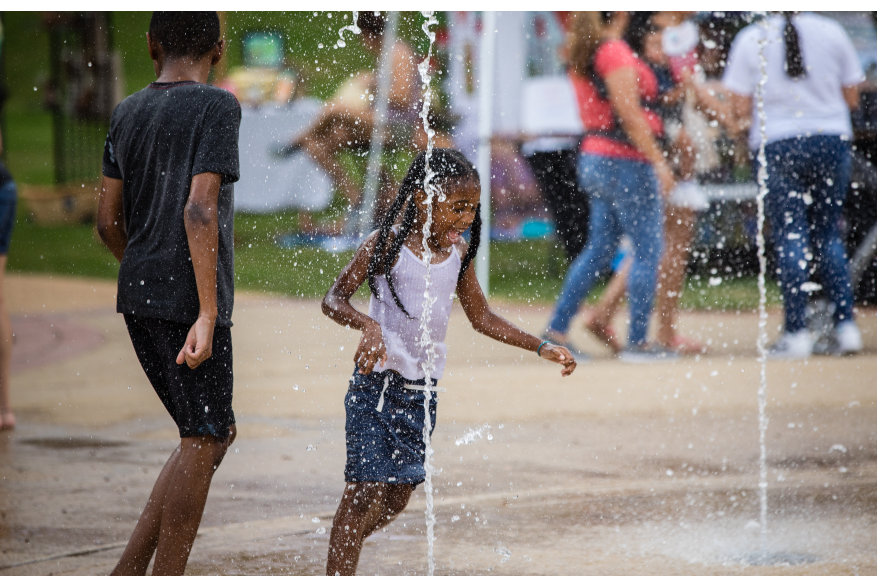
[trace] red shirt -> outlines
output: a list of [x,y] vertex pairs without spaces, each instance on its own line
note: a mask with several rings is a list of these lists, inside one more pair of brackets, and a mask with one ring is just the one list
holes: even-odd
[[[643,61],[638,58],[623,40],[608,40],[601,44],[594,57],[594,73],[604,80],[613,72],[624,67],[632,67],[636,71],[638,84],[639,99],[648,101],[655,100],[658,94],[658,83],[653,71]],[[599,130],[613,130],[615,125],[611,103],[607,100],[603,100],[591,80],[574,73],[569,72],[576,95],[581,119],[586,131]],[[586,136],[580,152],[605,156],[644,161],[649,161],[642,153],[629,143],[598,135]],[[643,109],[646,119],[655,136],[661,136],[663,132],[663,125],[659,117],[648,109]]]

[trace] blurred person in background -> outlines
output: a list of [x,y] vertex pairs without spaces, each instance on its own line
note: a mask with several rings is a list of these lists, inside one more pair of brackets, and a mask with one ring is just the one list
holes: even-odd
[[[0,158],[0,430],[10,430],[14,428],[16,423],[10,400],[10,371],[13,334],[5,298],[5,289],[4,284],[8,250],[15,219],[17,196],[16,185],[11,175]],[[3,155],[3,137],[0,133],[0,155]]]
[[[699,122],[693,110],[697,97],[693,82],[699,36],[697,26],[689,20],[690,12],[647,12],[633,12],[625,36],[626,43],[649,65],[657,79],[659,95],[653,109],[662,118],[665,135],[660,145],[667,150],[678,182],[666,203],[664,217],[664,253],[658,273],[657,309],[659,324],[656,341],[662,346],[686,355],[706,352],[706,346],[698,340],[679,334],[676,329],[679,297],[682,293],[697,213],[709,207],[706,194],[695,181],[697,161],[701,156],[688,127]],[[624,258],[596,308],[585,315],[583,327],[618,353],[623,345],[611,324],[622,302],[631,265],[630,260]]]
[[[311,126],[278,151],[278,155],[289,156],[303,149],[325,170],[352,210],[359,206],[362,195],[362,188],[341,160],[341,154],[347,150],[367,151],[372,138],[378,81],[376,71],[364,70],[355,74],[338,88],[334,96],[328,101]],[[411,46],[398,39],[392,49],[392,80],[390,84],[386,131],[384,139],[385,159],[390,156],[390,150],[413,154],[426,148],[427,138],[420,119],[421,87],[417,58]],[[365,50],[379,62],[387,14],[373,11],[360,11],[357,22],[361,32],[360,39]],[[398,189],[398,185],[404,175],[409,157],[404,157],[405,165],[383,165],[374,217],[381,218]],[[301,229],[307,232],[318,230],[312,223],[310,213],[300,213]],[[437,133],[435,146],[447,147],[452,146],[444,134]],[[332,227],[319,227],[320,231],[338,234],[344,222]]]
[[[554,220],[556,233],[570,263],[582,252],[587,241],[589,206],[587,193],[580,187],[577,176],[577,161],[581,137],[569,136],[539,136],[530,138],[522,144],[521,151],[531,168],[544,200]],[[569,56],[573,39],[567,32],[572,14],[541,10],[530,23],[528,51],[534,54],[532,67],[538,67],[537,75],[567,75],[569,67]]]
[[622,235],[629,237],[632,245],[632,263],[628,280],[631,320],[628,345],[620,359],[632,362],[648,362],[674,357],[673,351],[645,342],[654,299],[658,269],[663,249],[663,195],[671,194],[677,181],[656,138],[664,133],[660,117],[646,106],[658,98],[658,81],[653,72],[622,39],[629,21],[628,12],[582,12],[575,15],[570,27],[571,43],[570,61],[577,100],[586,134],[581,146],[578,169],[580,186],[590,194],[589,240],[584,251],[571,266],[544,337],[551,342],[567,346],[567,333],[582,301],[609,269]]
[[[10,372],[13,334],[5,298],[5,272],[8,250],[15,219],[17,196],[16,186],[10,173],[0,158],[0,431],[14,429],[16,422],[10,399]],[[0,87],[0,113],[5,99],[5,88]],[[3,49],[3,33],[2,22],[0,22],[0,53]],[[2,133],[0,134],[0,157],[4,154]]]
[[862,339],[853,314],[853,297],[846,251],[838,228],[850,177],[852,132],[850,112],[858,107],[858,86],[865,77],[851,40],[838,22],[817,14],[784,12],[771,15],[765,23],[753,23],[741,31],[733,42],[722,82],[732,94],[732,109],[742,128],[749,127],[749,147],[756,153],[762,140],[754,91],[762,79],[759,58],[759,43],[765,40],[766,80],[763,88],[767,190],[765,208],[775,250],[785,313],[784,332],[769,349],[770,358],[807,358],[813,353],[813,340],[805,319],[810,292],[821,288],[810,279],[817,269],[834,309],[836,352],[847,354],[862,350]]

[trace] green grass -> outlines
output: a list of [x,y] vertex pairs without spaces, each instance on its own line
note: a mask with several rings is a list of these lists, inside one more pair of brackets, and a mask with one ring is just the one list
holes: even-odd
[[[49,76],[49,37],[38,12],[7,12],[3,14],[5,56],[9,97],[4,110],[5,126],[4,146],[8,165],[18,182],[29,184],[50,184],[53,180],[52,121],[50,113],[43,106],[45,84]],[[241,64],[241,43],[245,32],[257,29],[279,30],[286,36],[286,63],[300,73],[305,93],[323,99],[328,98],[349,74],[375,64],[357,41],[349,42],[344,49],[333,49],[340,27],[350,23],[350,11],[314,12],[293,12],[227,12],[226,17],[226,67],[230,69]],[[148,29],[151,12],[119,12],[112,13],[111,22],[115,47],[121,55],[126,95],[138,91],[155,79],[153,65],[146,51],[145,33]],[[409,40],[416,49],[422,52],[426,49],[426,39],[419,27],[423,19],[418,12],[403,12],[400,21],[400,37]],[[95,179],[99,178],[100,168],[95,168]]]
[[[4,22],[7,75],[10,96],[5,113],[6,129],[4,141],[10,168],[19,183],[44,184],[52,183],[52,120],[43,106],[43,90],[48,74],[48,36],[37,12],[4,12]],[[334,11],[330,19],[328,12],[229,12],[226,17],[227,67],[240,65],[242,35],[250,29],[274,29],[283,31],[287,39],[287,63],[301,73],[308,94],[326,99],[348,74],[370,64],[370,58],[356,41],[341,50],[331,49],[346,13]],[[274,243],[275,236],[297,228],[296,212],[273,215],[238,214],[236,221],[236,279],[238,288],[311,298],[323,295],[352,254],[333,254],[313,249],[281,250]],[[112,279],[117,276],[118,264],[97,240],[92,226],[58,227],[38,227],[26,220],[24,211],[20,209],[9,257],[8,271],[44,273]],[[493,298],[525,303],[552,303],[559,293],[566,262],[559,249],[549,240],[517,243],[494,243],[491,249],[491,285]],[[150,12],[114,12],[112,18],[115,46],[121,52],[126,93],[137,91],[154,79],[153,67],[144,47]],[[707,279],[691,279],[679,303],[690,309],[752,309],[758,304],[754,278],[729,279],[716,286],[707,286]],[[418,51],[425,51],[425,37],[420,29],[421,17],[415,12],[402,13],[400,37],[411,40]],[[770,304],[779,304],[778,289],[770,283]],[[320,216],[331,216],[340,212],[337,204]],[[600,296],[602,285],[592,292],[591,301]]]
[[21,273],[49,273],[70,276],[90,277],[116,280],[118,273],[118,263],[105,247],[98,239],[94,227],[90,225],[52,227],[37,226],[27,219],[25,211],[19,206],[9,251],[7,270],[10,274]]
[[[286,250],[276,246],[274,237],[294,230],[298,223],[296,212],[286,212],[272,215],[238,214],[235,221],[235,253],[236,285],[239,289],[307,298],[321,297],[352,256],[352,252],[335,254],[311,248]],[[8,271],[12,273],[45,273],[106,279],[116,279],[119,265],[98,240],[92,226],[40,227],[29,221],[20,209],[9,255]],[[493,243],[491,250],[491,298],[519,303],[552,304],[561,290],[566,261],[552,241],[529,241],[514,243]],[[679,302],[682,308],[697,310],[750,310],[757,307],[758,295],[755,277],[730,278],[711,286],[707,277],[692,276]],[[774,283],[768,283],[768,304],[775,307],[781,304],[779,290]],[[591,293],[590,302],[597,301],[603,290],[602,284]],[[367,291],[363,287],[358,295],[365,297]]]

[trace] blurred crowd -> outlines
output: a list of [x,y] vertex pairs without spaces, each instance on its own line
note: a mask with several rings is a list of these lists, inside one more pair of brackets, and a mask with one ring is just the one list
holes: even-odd
[[[766,207],[772,251],[785,301],[786,329],[770,350],[775,358],[808,357],[814,347],[804,318],[809,292],[823,288],[833,306],[833,353],[852,353],[861,349],[861,336],[855,325],[847,255],[837,227],[850,175],[851,111],[858,106],[858,85],[866,78],[849,38],[837,21],[810,13],[777,13],[746,27],[733,38],[728,29],[687,11],[549,13],[558,40],[556,60],[574,95],[579,132],[496,137],[493,142],[492,195],[497,233],[520,217],[519,210],[545,209],[571,263],[545,338],[569,346],[567,336],[584,298],[604,277],[612,275],[599,306],[586,313],[581,325],[629,362],[651,361],[707,351],[706,344],[676,332],[676,311],[684,283],[698,213],[710,207],[703,180],[729,181],[736,170],[766,166]],[[304,150],[329,174],[353,213],[361,202],[362,189],[339,156],[349,149],[367,149],[373,137],[377,80],[373,70],[351,75],[308,128],[280,149],[285,156]],[[414,50],[398,39],[393,45],[388,124],[381,140],[386,150],[375,217],[380,217],[397,189],[402,166],[393,156],[405,158],[425,148],[426,136],[418,118],[422,97]],[[437,146],[455,146],[475,157],[474,117],[432,114]],[[378,59],[386,16],[365,11],[359,17],[363,46]],[[628,343],[621,341],[611,324],[626,294],[630,313]],[[464,86],[474,87],[472,45],[466,45],[462,60]],[[753,99],[763,78],[758,49],[763,40],[767,74],[761,107]],[[316,227],[305,214],[304,231],[340,231],[344,222]],[[767,159],[755,158],[762,141],[758,112],[764,111]],[[659,325],[655,341],[646,340],[650,319],[656,312]],[[458,104],[468,92],[458,92]]]
[[[810,292],[824,288],[832,307],[832,353],[855,353],[862,349],[861,335],[855,323],[848,260],[838,225],[850,177],[852,127],[849,112],[858,108],[858,85],[866,79],[852,42],[837,21],[810,13],[776,13],[743,29],[733,40],[721,80],[716,79],[716,42],[700,32],[690,12],[587,12],[573,15],[568,34],[568,67],[585,131],[576,162],[578,185],[589,205],[589,238],[571,265],[545,337],[563,344],[581,303],[602,276],[615,270],[599,306],[585,317],[583,326],[631,362],[649,362],[707,350],[700,341],[680,335],[675,328],[676,310],[688,262],[696,213],[709,205],[696,178],[716,167],[721,134],[730,137],[738,153],[760,154],[750,161],[767,189],[765,205],[785,308],[785,330],[768,350],[772,358],[806,358],[814,351],[814,341],[805,319]],[[610,324],[626,289],[630,310],[628,342],[624,347]],[[653,310],[660,322],[655,342],[646,339]],[[630,245],[620,261],[615,260],[623,236]],[[748,133],[748,148],[740,140]]]

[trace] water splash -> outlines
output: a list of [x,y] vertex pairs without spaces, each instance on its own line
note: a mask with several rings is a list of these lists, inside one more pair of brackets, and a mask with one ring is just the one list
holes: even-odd
[[472,444],[483,438],[486,431],[488,440],[492,440],[492,436],[489,431],[492,427],[488,424],[485,424],[476,428],[467,430],[463,435],[455,441],[455,446],[467,445]]
[[352,11],[352,24],[339,28],[339,40],[335,42],[334,48],[343,48],[347,46],[343,36],[344,31],[349,31],[354,34],[357,35],[361,34],[361,30],[358,26],[358,11]]
[[427,555],[428,575],[433,576],[435,571],[434,550],[434,532],[435,520],[433,497],[432,475],[434,471],[432,463],[433,451],[430,438],[431,428],[430,403],[434,393],[432,389],[432,375],[435,371],[436,345],[429,332],[429,322],[436,297],[430,296],[432,252],[428,241],[431,231],[434,198],[444,201],[444,196],[434,181],[435,174],[430,167],[430,158],[432,153],[435,131],[430,127],[428,115],[432,97],[431,78],[429,68],[436,34],[429,27],[439,24],[433,11],[421,11],[424,18],[422,29],[429,40],[429,47],[425,59],[417,66],[423,86],[423,104],[420,115],[428,139],[426,153],[424,187],[427,216],[423,229],[422,246],[426,268],[424,297],[420,322],[421,330],[420,345],[424,350],[426,359],[422,364],[425,382],[424,397],[424,423],[423,436],[425,447],[424,463],[425,473],[424,487],[426,496]]
[[757,177],[758,188],[757,201],[757,252],[759,263],[758,288],[759,293],[757,349],[760,368],[760,379],[757,397],[758,401],[759,443],[760,448],[759,467],[760,527],[762,553],[767,551],[767,517],[768,507],[767,498],[768,480],[766,440],[768,421],[766,406],[767,376],[766,372],[767,350],[767,335],[766,288],[765,284],[766,264],[764,229],[765,215],[765,198],[768,192],[766,183],[768,177],[765,150],[767,139],[763,92],[767,79],[767,61],[764,52],[768,37],[768,18],[763,18],[764,33],[759,39],[759,58],[760,78],[755,90],[755,97],[758,113],[760,141],[757,157],[759,163]]

